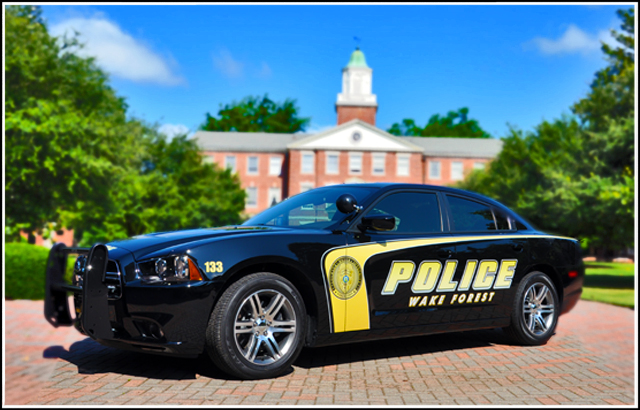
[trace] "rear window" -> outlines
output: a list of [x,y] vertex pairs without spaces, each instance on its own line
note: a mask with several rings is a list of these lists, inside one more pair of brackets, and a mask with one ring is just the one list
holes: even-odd
[[[460,231],[488,231],[497,229],[493,213],[490,207],[481,203],[465,199],[455,196],[447,195],[450,208],[450,212],[453,225],[451,230]],[[501,225],[502,227],[505,222],[508,230],[508,223],[505,219]]]

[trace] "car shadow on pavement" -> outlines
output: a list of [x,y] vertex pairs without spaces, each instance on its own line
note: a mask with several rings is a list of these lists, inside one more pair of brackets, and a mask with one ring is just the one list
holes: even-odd
[[[77,366],[79,374],[93,374],[114,373],[151,379],[178,380],[196,379],[197,375],[213,379],[238,380],[219,370],[205,354],[195,358],[180,358],[128,351],[103,346],[88,337],[72,344],[68,350],[61,346],[49,346],[43,352],[43,358],[58,358]],[[508,344],[508,339],[501,330],[474,331],[424,336],[407,337],[399,339],[354,343],[325,347],[304,349],[294,365],[303,368],[312,368],[354,362],[397,357],[401,357],[495,345]]]
[[77,366],[79,374],[87,374],[116,373],[152,379],[179,380],[195,379],[197,375],[215,379],[233,379],[215,367],[209,358],[203,355],[197,358],[181,358],[121,350],[103,346],[88,337],[81,341],[73,343],[68,350],[61,346],[50,346],[43,351],[43,358],[59,358]]
[[501,329],[494,330],[483,330],[422,336],[416,336],[393,339],[346,344],[324,347],[303,349],[302,353],[294,364],[304,368],[313,368],[331,365],[399,357],[403,357],[481,347],[488,347],[495,345],[512,344]]

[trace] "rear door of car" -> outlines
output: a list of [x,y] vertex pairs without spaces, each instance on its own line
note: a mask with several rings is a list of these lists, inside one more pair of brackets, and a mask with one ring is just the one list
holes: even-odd
[[518,236],[514,222],[501,209],[475,198],[449,193],[443,194],[452,235],[456,238],[455,258],[458,266],[452,282],[456,284],[449,302],[455,308],[455,315],[450,318],[452,322],[484,320],[488,321],[509,316],[514,293],[521,275],[515,275],[524,269],[528,262],[529,249],[527,239]]

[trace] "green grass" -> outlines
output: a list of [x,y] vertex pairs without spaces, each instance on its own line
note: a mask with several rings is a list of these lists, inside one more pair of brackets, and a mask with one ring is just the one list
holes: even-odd
[[634,272],[635,265],[628,263],[585,262],[586,270],[586,275],[583,290],[582,299],[602,302],[630,308],[635,308],[635,300],[634,283],[635,279]]

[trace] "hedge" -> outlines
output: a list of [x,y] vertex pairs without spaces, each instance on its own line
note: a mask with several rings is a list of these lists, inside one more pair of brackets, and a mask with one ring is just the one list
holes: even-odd
[[[20,299],[43,300],[45,293],[45,272],[49,249],[45,247],[23,243],[5,243],[5,270],[4,274],[5,294],[5,299]],[[65,276],[69,282],[72,274],[74,258],[70,257],[67,264],[67,272]]]

